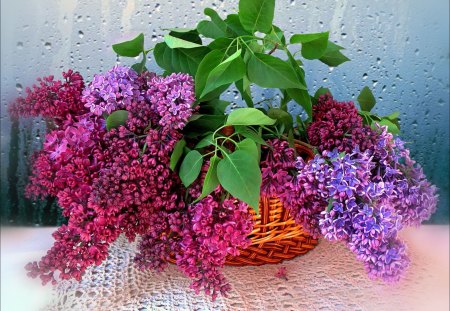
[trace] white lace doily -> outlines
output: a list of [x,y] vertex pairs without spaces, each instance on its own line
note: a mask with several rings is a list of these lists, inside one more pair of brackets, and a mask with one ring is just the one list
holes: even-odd
[[[170,265],[165,272],[141,271],[134,266],[133,259],[137,243],[129,244],[123,236],[110,249],[110,257],[100,266],[90,268],[81,282],[65,281],[55,287],[53,303],[45,310],[212,310],[393,310],[436,310],[448,308],[445,304],[448,287],[448,277],[435,272],[436,268],[430,262],[426,255],[410,247],[412,263],[405,278],[400,283],[392,285],[372,281],[368,279],[361,263],[342,245],[321,240],[317,248],[303,256],[287,261],[280,265],[266,265],[258,267],[225,267],[224,272],[233,288],[228,298],[219,297],[214,303],[205,295],[197,295],[189,288],[190,280],[177,270],[176,266]],[[280,266],[286,267],[288,280],[280,279],[274,276]],[[439,305],[429,309],[436,300],[433,296],[440,297]],[[446,287],[439,286],[447,280]]]

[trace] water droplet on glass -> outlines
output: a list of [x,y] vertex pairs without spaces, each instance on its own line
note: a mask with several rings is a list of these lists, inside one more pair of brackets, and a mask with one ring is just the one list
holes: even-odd
[[17,42],[17,46],[16,44],[17,49],[22,50],[23,48],[23,42]]
[[347,33],[341,33],[342,38],[345,39],[347,37]]
[[50,42],[45,42],[44,47],[49,50],[53,47],[52,46]]
[[367,72],[366,74],[365,72],[362,77],[364,81],[365,80],[366,80],[368,76]]
[[81,30],[79,31],[78,32],[78,36],[81,38],[85,37],[84,36],[84,34]]
[[17,91],[21,92],[23,90],[23,86],[19,83],[17,83],[16,86]]

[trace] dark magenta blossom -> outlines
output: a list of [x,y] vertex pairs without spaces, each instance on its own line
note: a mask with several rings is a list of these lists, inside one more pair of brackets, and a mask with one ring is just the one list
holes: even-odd
[[308,138],[311,144],[317,147],[320,152],[327,150],[331,151],[337,148],[338,152],[345,151],[351,153],[356,145],[363,151],[371,147],[373,143],[371,139],[372,133],[371,129],[363,124],[362,118],[359,114],[353,102],[339,102],[333,99],[331,95],[327,94],[319,97],[318,103],[313,106],[313,120],[307,129]]
[[54,80],[54,76],[50,76],[38,79],[39,84],[25,90],[26,96],[17,98],[15,102],[9,106],[9,113],[14,117],[31,117],[42,116],[47,119],[52,120],[58,125],[63,122],[67,117],[85,114],[87,111],[82,102],[81,95],[84,85],[83,77],[79,73],[71,70],[62,73],[64,80],[60,81]]

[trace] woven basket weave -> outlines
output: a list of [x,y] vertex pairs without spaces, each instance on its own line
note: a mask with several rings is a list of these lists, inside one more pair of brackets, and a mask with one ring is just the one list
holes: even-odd
[[[317,245],[318,240],[311,237],[301,226],[296,224],[293,219],[278,198],[274,197],[261,197],[259,204],[260,215],[256,215],[253,209],[248,209],[253,215],[254,225],[253,230],[249,236],[251,240],[251,244],[248,248],[240,250],[240,256],[227,256],[225,265],[243,266],[250,265],[277,264],[287,259],[291,259],[297,256],[305,254]],[[311,159],[313,155],[312,151],[300,142],[296,142],[295,145],[298,155],[307,160]]]
[[[249,211],[253,216],[254,224],[253,229],[249,236],[251,240],[251,245],[245,249],[240,249],[240,256],[227,256],[225,264],[235,266],[243,266],[252,265],[257,266],[265,264],[275,264],[304,254],[311,250],[318,244],[318,240],[312,238],[299,224],[298,226],[283,205],[277,197],[261,197],[259,203],[259,210],[260,214],[256,215],[254,209],[249,207]],[[296,140],[295,144],[297,155],[307,160],[312,159],[314,155],[311,149],[300,142]],[[175,263],[176,259],[172,256],[168,259],[170,263]]]

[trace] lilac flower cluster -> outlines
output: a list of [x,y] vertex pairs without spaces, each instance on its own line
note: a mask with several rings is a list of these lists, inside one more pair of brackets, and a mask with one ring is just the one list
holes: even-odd
[[27,87],[25,90],[26,96],[17,98],[15,102],[9,107],[10,114],[14,117],[31,117],[42,116],[48,120],[53,120],[56,126],[65,121],[66,117],[71,117],[85,114],[87,112],[80,97],[84,87],[83,77],[79,73],[71,70],[62,73],[64,80],[60,81],[54,79],[54,75],[38,79],[38,85],[35,85],[31,88]]
[[[168,260],[172,257],[184,274],[193,279],[191,286],[198,294],[202,290],[214,299],[220,294],[225,296],[231,288],[221,272],[227,255],[238,256],[240,249],[246,248],[250,242],[248,235],[252,229],[253,221],[251,215],[248,211],[248,205],[231,197],[222,201],[223,189],[219,186],[215,191],[197,203],[189,204],[187,209],[173,209],[169,211],[165,211],[156,217],[151,225],[153,229],[143,237],[136,260],[138,266],[143,269],[152,268],[161,271],[166,267]],[[189,195],[192,199],[201,195],[202,183],[210,163],[203,165],[200,179],[193,184],[189,191]]]
[[307,132],[310,143],[318,148],[320,152],[337,148],[339,152],[352,152],[353,148],[357,146],[363,151],[372,147],[373,143],[371,138],[372,130],[367,126],[363,125],[362,117],[358,115],[358,111],[352,102],[339,102],[333,99],[332,95],[327,94],[320,96],[317,104],[313,106],[313,122],[307,127]]
[[[398,238],[397,234],[404,226],[417,225],[429,218],[436,208],[437,200],[436,187],[428,182],[421,169],[410,157],[401,140],[388,133],[386,127],[378,127],[373,130],[368,128],[366,137],[361,141],[350,135],[347,140],[343,139],[328,140],[318,147],[323,152],[307,163],[299,157],[296,162],[297,174],[285,188],[289,191],[281,191],[280,196],[295,219],[314,235],[319,232],[328,240],[344,242],[364,264],[371,278],[381,278],[387,281],[397,281],[409,264],[405,246]],[[314,110],[319,114],[315,120],[323,120],[334,115],[333,123],[347,126],[352,124],[342,122],[350,118],[343,113],[337,113],[344,105],[331,101],[328,107],[322,106]],[[315,123],[308,129],[309,133],[314,134],[319,123]],[[357,121],[353,126],[361,129]],[[355,135],[351,127],[346,130]],[[349,146],[353,147],[349,153]]]
[[[249,245],[248,235],[252,229],[253,220],[246,204],[232,197],[222,199],[224,190],[220,188],[197,203],[190,203],[201,194],[202,183],[199,179],[186,193],[177,174],[170,169],[170,156],[177,141],[183,137],[181,131],[193,113],[194,87],[192,78],[184,74],[173,74],[167,77],[146,73],[139,75],[129,68],[116,66],[104,75],[96,75],[93,82],[77,97],[80,102],[82,95],[86,108],[81,116],[68,114],[63,116],[60,127],[47,134],[43,150],[37,154],[28,191],[29,196],[55,196],[69,222],[54,233],[55,244],[40,261],[26,265],[30,276],[40,277],[43,283],[56,283],[57,279],[81,278],[84,272],[89,266],[100,263],[107,258],[109,245],[122,233],[131,241],[138,235],[142,236],[134,262],[141,268],[150,268],[160,271],[166,267],[168,260],[172,258],[183,272],[193,280],[192,287],[197,292],[203,290],[214,299],[220,294],[225,295],[231,288],[221,272],[227,255],[239,255],[239,250]],[[128,118],[125,124],[106,132],[104,115],[117,109],[128,110]],[[204,179],[208,167],[205,163],[201,179]]]
[[[176,141],[182,137],[180,130],[192,113],[191,105],[195,99],[185,94],[193,94],[193,85],[185,75],[180,75],[179,85],[183,85],[183,90],[177,89],[178,95],[171,93],[170,101],[175,105],[180,101],[183,106],[183,118],[178,120],[177,127],[158,125],[159,121],[165,116],[174,114],[178,116],[176,109],[162,113],[156,111],[157,106],[167,104],[166,93],[159,95],[160,102],[149,103],[142,95],[148,90],[147,83],[156,76],[151,74],[138,75],[129,68],[116,66],[103,76],[96,76],[88,88],[83,92],[44,93],[44,89],[53,87],[53,80],[49,78],[46,84],[29,92],[29,98],[41,98],[32,109],[46,116],[63,99],[74,95],[80,104],[82,97],[90,111],[82,115],[74,115],[66,109],[59,123],[59,127],[48,133],[42,150],[35,157],[33,172],[27,190],[29,196],[56,196],[64,214],[68,219],[68,224],[61,227],[55,233],[55,244],[39,262],[30,263],[27,267],[31,276],[40,277],[44,283],[56,281],[55,271],[60,270],[59,278],[65,279],[72,278],[79,280],[87,267],[99,263],[107,257],[108,246],[123,232],[131,241],[139,234],[155,234],[159,229],[154,225],[162,214],[167,216],[174,211],[185,208],[183,188],[177,175],[169,169],[170,156]],[[118,108],[130,109],[127,125],[106,131],[103,112],[110,112]],[[172,75],[170,81],[166,81],[169,88],[177,83],[177,75]],[[82,83],[82,79],[75,76],[72,80]],[[49,100],[44,96],[61,96]],[[140,113],[135,103],[139,103],[141,109]]]
[[89,108],[92,113],[99,116],[105,113],[109,114],[115,110],[125,108],[134,101],[138,101],[142,99],[141,82],[136,72],[130,68],[116,65],[105,74],[95,74],[93,80],[83,92],[82,98],[85,103],[85,107]]
[[172,74],[166,77],[155,76],[147,82],[148,88],[146,95],[148,100],[152,105],[152,109],[158,113],[161,118],[159,121],[159,125],[176,129],[180,129],[186,124],[188,119],[191,115],[192,111],[191,103],[195,100],[193,88],[193,78],[186,74]]

